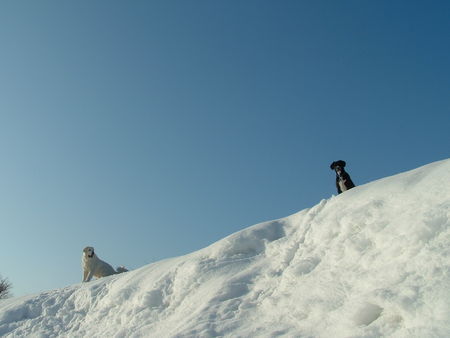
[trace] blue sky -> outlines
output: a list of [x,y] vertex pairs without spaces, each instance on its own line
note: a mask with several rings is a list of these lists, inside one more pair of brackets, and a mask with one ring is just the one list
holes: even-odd
[[335,193],[334,176],[328,165],[334,160],[345,159],[354,182],[358,185],[449,157],[450,95],[450,2],[444,1],[177,1],[5,1],[0,4],[0,228],[0,274],[11,281],[15,297],[81,282],[81,250],[89,244],[95,247],[99,256],[114,266],[125,265],[131,270],[161,259],[190,253],[252,224],[285,216],[311,206]]

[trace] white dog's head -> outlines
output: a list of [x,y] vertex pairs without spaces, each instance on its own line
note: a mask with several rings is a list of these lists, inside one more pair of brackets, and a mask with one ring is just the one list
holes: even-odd
[[83,249],[83,252],[84,256],[91,258],[94,256],[95,252],[94,253],[94,248],[89,246]]

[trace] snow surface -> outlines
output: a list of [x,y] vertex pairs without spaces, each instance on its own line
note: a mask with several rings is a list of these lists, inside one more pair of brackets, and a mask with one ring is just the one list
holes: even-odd
[[404,173],[367,184],[322,201],[318,205],[282,219],[258,224],[224,238],[208,247],[188,255],[158,262],[130,272],[39,294],[0,301],[0,336],[15,337],[378,337],[450,337],[450,159]]

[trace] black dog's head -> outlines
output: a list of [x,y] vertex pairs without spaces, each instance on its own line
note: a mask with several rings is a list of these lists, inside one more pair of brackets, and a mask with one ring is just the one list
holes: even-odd
[[337,160],[339,161],[334,161],[330,166],[330,168],[333,170],[337,170],[335,169],[340,168],[342,169],[346,166],[346,162],[342,160]]
[[336,171],[337,175],[341,175],[342,172],[344,172],[344,167],[346,166],[346,162],[342,160],[337,160],[339,161],[334,161],[330,166],[331,169]]

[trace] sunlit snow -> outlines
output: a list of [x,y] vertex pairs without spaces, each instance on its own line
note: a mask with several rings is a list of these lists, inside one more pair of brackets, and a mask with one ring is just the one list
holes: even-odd
[[39,294],[0,301],[0,336],[19,337],[294,337],[450,337],[450,160],[443,160],[414,170],[357,187],[340,195],[323,200],[315,206],[285,218],[255,225],[227,237],[206,248],[185,256],[164,260],[130,272]]

